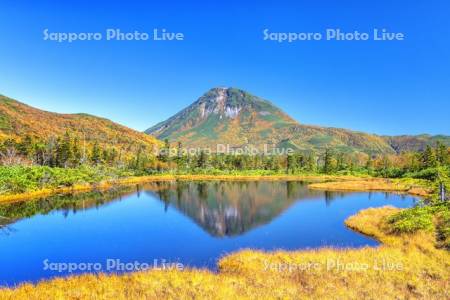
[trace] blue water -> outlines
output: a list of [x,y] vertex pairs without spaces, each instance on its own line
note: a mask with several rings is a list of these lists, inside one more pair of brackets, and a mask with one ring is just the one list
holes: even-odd
[[163,182],[108,192],[56,197],[4,206],[0,206],[1,217],[0,222],[0,284],[10,286],[26,281],[34,282],[52,277],[86,272],[78,269],[71,273],[45,269],[44,261],[51,263],[100,263],[102,272],[121,272],[123,269],[107,269],[106,259],[119,259],[124,263],[137,261],[161,267],[163,262],[181,263],[185,266],[215,268],[217,259],[226,254],[244,248],[269,250],[280,249],[300,249],[325,246],[346,247],[376,246],[375,240],[352,231],[345,227],[344,220],[362,209],[387,205],[406,208],[414,205],[416,198],[409,196],[377,192],[373,193],[339,193],[308,190],[304,182],[212,182],[204,183],[182,182]]

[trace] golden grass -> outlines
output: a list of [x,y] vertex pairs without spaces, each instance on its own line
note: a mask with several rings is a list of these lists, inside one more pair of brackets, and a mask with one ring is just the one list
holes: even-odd
[[260,176],[244,175],[153,175],[149,176],[132,177],[110,180],[106,180],[98,183],[92,184],[75,185],[70,187],[62,187],[51,189],[43,189],[25,193],[4,195],[0,195],[0,203],[5,203],[17,201],[31,200],[35,198],[67,193],[80,192],[85,192],[95,190],[105,190],[118,185],[128,185],[159,181],[189,180],[193,181],[214,180],[254,181],[256,180],[275,181],[279,180],[288,181],[326,181],[330,180],[351,181],[358,179],[358,177],[350,176],[315,175],[264,175]]
[[367,179],[363,179],[340,181],[325,182],[317,183],[311,183],[308,187],[312,189],[316,189],[334,191],[382,191],[406,193],[421,196],[430,196],[431,190],[427,189],[421,181],[409,181],[394,179],[368,178]]
[[435,249],[433,233],[427,232],[397,236],[391,234],[384,219],[399,210],[391,207],[364,210],[346,220],[346,224],[351,228],[381,240],[383,244],[376,248],[367,247],[360,249],[340,249],[326,248],[303,251],[279,251],[268,253],[259,251],[245,250],[226,256],[220,260],[218,274],[204,270],[166,271],[156,270],[119,275],[86,275],[42,282],[36,285],[24,284],[15,289],[0,289],[0,299],[450,299],[450,255],[448,251]]

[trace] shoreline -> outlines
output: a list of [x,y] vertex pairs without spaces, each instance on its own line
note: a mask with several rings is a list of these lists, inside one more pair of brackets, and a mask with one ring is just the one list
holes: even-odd
[[97,183],[89,184],[81,184],[65,187],[42,189],[18,194],[0,195],[0,204],[5,203],[17,202],[31,200],[38,198],[52,196],[58,194],[68,194],[78,192],[87,192],[95,190],[106,190],[116,185],[123,186],[137,184],[145,184],[146,182],[165,181],[187,180],[196,181],[232,180],[239,181],[299,181],[311,181],[324,182],[328,181],[337,182],[342,182],[369,179],[372,177],[366,177],[330,175],[205,175],[197,174],[195,175],[153,175],[130,177],[116,179],[106,180]]
[[[64,298],[106,298],[124,299],[135,298],[183,298],[186,294],[196,298],[208,298],[227,299],[231,297],[248,298],[256,295],[260,298],[331,298],[341,295],[351,287],[352,298],[368,297],[373,298],[413,298],[444,299],[447,292],[447,284],[446,279],[450,277],[450,254],[444,250],[436,249],[433,242],[433,232],[419,232],[412,234],[395,235],[389,232],[385,219],[401,209],[387,206],[362,210],[346,219],[345,224],[348,228],[374,238],[381,243],[377,247],[347,248],[341,249],[325,247],[301,250],[279,250],[266,252],[252,249],[242,250],[227,255],[218,260],[218,273],[206,270],[191,268],[183,270],[150,270],[119,274],[86,274],[43,280],[35,284],[23,283],[16,287],[0,287],[0,298],[11,299],[44,299],[56,294]],[[300,269],[311,265],[320,267]],[[400,268],[391,269],[394,265]]]
[[416,183],[414,184],[402,182],[401,179],[372,178],[368,179],[363,179],[344,181],[338,181],[315,183],[309,184],[308,188],[318,190],[320,190],[350,192],[368,192],[372,191],[389,192],[408,194],[415,196],[426,197],[430,196],[432,192],[430,189]]

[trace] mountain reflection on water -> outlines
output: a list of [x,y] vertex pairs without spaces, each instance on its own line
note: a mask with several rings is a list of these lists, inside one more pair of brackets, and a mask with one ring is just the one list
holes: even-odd
[[[323,196],[323,192],[309,190],[306,183],[289,181],[285,182],[264,182],[256,181],[224,182],[220,181],[208,182],[159,182],[145,185],[146,192],[164,202],[166,210],[171,205],[193,220],[211,235],[218,237],[240,235],[251,229],[269,222],[284,211],[297,200],[308,199]],[[335,196],[328,192],[327,202]]]
[[343,193],[328,192],[309,190],[306,183],[293,181],[207,181],[203,182],[181,181],[165,181],[163,182],[153,182],[142,185],[121,187],[105,191],[96,191],[84,193],[59,195],[46,198],[0,205],[0,228],[4,234],[11,234],[15,231],[10,225],[21,219],[28,218],[38,214],[44,215],[57,210],[67,217],[78,212],[102,207],[112,202],[120,201],[126,196],[136,194],[138,198],[143,193],[164,203],[165,211],[170,205],[191,219],[211,235],[216,237],[240,235],[258,226],[268,223],[297,201],[323,198],[327,204]]

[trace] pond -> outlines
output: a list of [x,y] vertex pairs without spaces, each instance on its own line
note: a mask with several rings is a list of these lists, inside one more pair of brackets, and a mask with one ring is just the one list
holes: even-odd
[[250,182],[222,181],[197,182],[179,181],[167,181],[114,189],[110,191],[58,196],[0,206],[0,285],[14,285],[26,281],[34,282],[52,277],[87,272],[119,272],[142,269],[148,267],[168,268],[175,267],[203,267],[215,270],[217,260],[228,253],[246,248],[269,250],[283,249],[290,250],[327,246],[340,247],[377,246],[377,241],[346,228],[343,220],[362,209],[390,205],[403,208],[413,206],[417,200],[413,196],[376,192],[346,193],[309,190],[306,182],[280,181],[254,181]]

